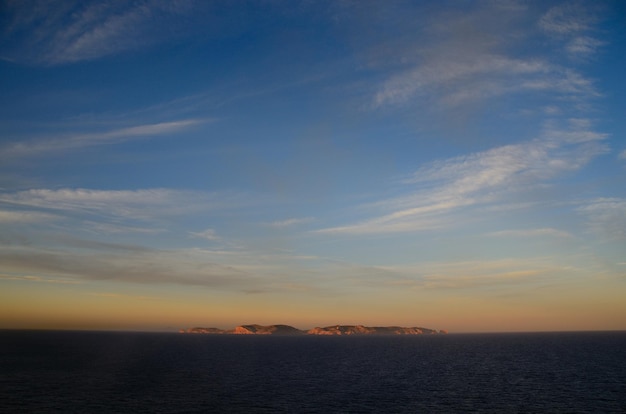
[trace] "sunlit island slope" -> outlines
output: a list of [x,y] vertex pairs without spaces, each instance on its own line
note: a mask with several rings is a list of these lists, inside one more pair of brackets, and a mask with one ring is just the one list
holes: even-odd
[[238,326],[234,329],[224,330],[216,328],[198,327],[180,330],[181,333],[202,334],[223,334],[246,335],[322,335],[326,336],[335,335],[411,335],[434,334],[447,334],[446,330],[437,330],[420,327],[401,327],[397,326],[377,327],[369,327],[361,325],[336,325],[324,327],[318,327],[308,330],[301,330],[288,325],[271,325],[265,326],[255,324],[251,325],[244,325]]

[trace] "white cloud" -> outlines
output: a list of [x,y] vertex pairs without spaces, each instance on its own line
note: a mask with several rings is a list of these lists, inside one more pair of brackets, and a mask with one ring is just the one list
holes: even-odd
[[[541,75],[538,79],[543,80],[548,75],[555,72],[555,69],[540,61],[512,59],[505,56],[484,53],[479,55],[461,56],[440,56],[429,62],[406,72],[395,75],[386,81],[376,95],[374,101],[375,106],[381,106],[387,104],[401,104],[417,96],[429,93],[434,93],[439,96],[439,102],[449,106],[453,106],[465,101],[473,101],[523,89],[530,89],[534,85],[532,81],[536,79],[536,75]],[[545,84],[554,87],[554,83]]]
[[589,229],[595,234],[605,240],[622,240],[626,239],[626,200],[619,198],[599,198],[589,202],[581,207],[577,210],[587,216]]
[[564,35],[583,32],[589,30],[593,24],[597,21],[597,18],[584,9],[580,3],[566,2],[565,4],[559,5],[552,8],[542,16],[539,22],[539,26],[545,31]]
[[291,218],[283,220],[267,223],[268,226],[281,228],[282,227],[288,227],[296,225],[308,223],[314,220],[313,219],[312,217],[306,217],[304,218]]
[[540,228],[538,229],[506,230],[488,233],[487,236],[498,237],[543,237],[545,236],[561,238],[571,238],[573,237],[570,233],[560,230],[552,228]]
[[394,220],[391,214],[390,215],[368,220],[358,223],[352,225],[338,226],[320,229],[313,232],[320,234],[349,234],[358,235],[383,233],[404,232],[433,230],[449,226],[452,224],[449,220],[445,220],[440,218],[423,218],[419,219],[412,217],[402,220]]
[[215,230],[209,228],[203,231],[199,232],[190,232],[189,234],[195,237],[205,239],[211,241],[215,241],[220,239]]
[[551,125],[541,137],[525,143],[501,146],[490,150],[434,162],[419,169],[405,183],[417,186],[405,196],[380,201],[373,206],[390,212],[353,224],[328,228],[316,231],[323,233],[351,233],[355,234],[396,232],[426,230],[452,226],[454,222],[448,213],[473,206],[491,206],[506,202],[508,196],[547,184],[558,175],[581,168],[595,157],[608,151],[602,141],[607,136],[588,129],[592,126],[584,120],[570,120],[568,129],[562,130]]
[[88,295],[92,296],[112,299],[135,300],[157,300],[162,299],[154,296],[134,295],[122,294],[118,293],[106,292],[93,292]]
[[92,146],[115,143],[161,135],[171,134],[189,129],[194,126],[207,122],[207,120],[195,119],[186,119],[177,121],[139,125],[103,132],[94,133],[74,134],[63,137],[33,140],[9,144],[0,148],[0,158],[4,158],[8,160],[24,157],[42,155]]
[[564,129],[560,128],[556,125],[548,124],[543,136],[547,139],[552,141],[556,144],[575,144],[594,141],[599,141],[607,139],[609,134],[603,133],[599,133],[592,130],[592,124],[590,120],[585,118],[570,118],[568,121],[568,128]]
[[158,228],[138,227],[127,224],[126,225],[111,223],[106,223],[94,221],[84,221],[81,226],[88,231],[97,234],[109,234],[132,233],[151,235],[165,232],[166,230],[162,228]]
[[14,275],[0,274],[0,280],[24,281],[29,282],[51,283],[54,284],[79,284],[82,282],[77,280],[71,279],[60,279],[28,275]]
[[113,280],[134,283],[167,283],[189,285],[219,286],[226,287],[256,285],[251,274],[235,265],[221,265],[194,251],[178,251],[110,252],[106,254],[99,252],[80,252],[73,250],[64,250],[48,248],[42,249],[35,247],[22,246],[5,248],[0,253],[0,259],[6,272],[17,273],[33,273],[52,278],[64,277],[79,280]]
[[392,105],[418,104],[422,107],[436,107],[447,109],[463,105],[470,105],[500,96],[523,93],[544,92],[553,94],[555,99],[584,99],[597,96],[593,83],[572,68],[564,67],[552,51],[539,47],[533,49],[530,55],[513,54],[520,42],[538,34],[527,26],[528,18],[537,18],[539,27],[551,38],[557,37],[566,42],[565,48],[571,56],[582,58],[590,56],[604,43],[591,36],[590,32],[599,20],[596,15],[580,5],[567,5],[554,7],[542,17],[534,16],[524,8],[504,8],[497,2],[484,2],[481,6],[462,13],[448,12],[424,22],[418,36],[409,44],[387,53],[396,55],[386,60],[401,62],[375,91],[372,104],[376,108]]
[[[547,282],[554,283],[560,275],[564,275],[573,268],[555,264],[554,259],[549,257],[531,257],[529,258],[506,258],[494,260],[467,261],[423,262],[416,264],[380,266],[365,266],[346,264],[332,268],[333,274],[341,275],[342,278],[361,287],[366,286],[378,289],[412,289],[416,290],[435,289],[457,289],[462,290],[486,287],[492,288],[500,286],[538,285]],[[550,275],[547,279],[542,277]]]
[[[140,2],[94,1],[68,1],[51,3],[44,0],[10,2],[5,11],[6,25],[3,35],[16,41],[19,47],[2,50],[2,57],[7,60],[48,65],[55,65],[95,59],[156,44],[178,36],[191,30],[184,23],[195,15],[190,2],[164,2],[160,0],[148,0]],[[183,14],[187,19],[177,19]],[[161,29],[168,26],[168,30]]]
[[48,222],[54,220],[60,218],[54,215],[45,213],[29,211],[18,211],[0,210],[0,223],[25,223]]
[[520,60],[494,55],[470,56],[466,61],[460,61],[456,58],[446,57],[439,62],[428,63],[407,72],[395,75],[386,81],[374,97],[374,106],[402,104],[415,98],[430,99],[444,107],[454,107],[462,104],[471,103],[503,95],[525,92],[549,92],[567,96],[586,98],[598,96],[592,82],[573,70],[539,61]]
[[605,43],[589,35],[594,29],[594,26],[600,21],[596,10],[590,9],[590,3],[585,4],[580,2],[566,2],[550,9],[539,21],[539,27],[551,36],[565,43],[565,49],[570,56],[579,59],[584,59],[589,57],[596,53],[599,48]]
[[[318,280],[320,275],[297,264],[301,261],[308,261],[312,259],[281,255],[271,255],[248,251],[215,251],[203,249],[186,249],[162,250],[139,248],[130,250],[122,249],[99,249],[95,245],[93,250],[70,248],[61,244],[44,248],[33,245],[8,246],[0,250],[0,260],[7,279],[17,280],[15,275],[26,274],[36,274],[42,281],[57,280],[82,282],[95,280],[145,284],[165,284],[203,286],[219,289],[244,292],[263,292],[292,291],[294,285],[298,285],[302,291],[312,289],[306,278],[314,273]],[[41,281],[33,279],[29,281]]]
[[626,150],[624,150],[619,154],[618,158],[624,160],[626,160]]
[[[10,193],[0,193],[0,203],[31,210],[36,208],[44,211],[53,212],[57,215],[85,219],[95,216],[95,222],[102,224],[101,219],[111,219],[113,223],[104,223],[115,225],[119,231],[119,220],[154,220],[158,218],[177,216],[198,212],[214,211],[226,208],[232,208],[242,205],[243,196],[229,193],[208,193],[195,191],[175,190],[162,188],[133,190],[110,190],[76,189],[66,188],[57,190],[45,189],[34,189]],[[87,227],[92,228],[93,224],[91,219],[85,223]],[[140,228],[132,227],[128,231],[140,231]]]
[[519,270],[501,269],[499,271],[488,274],[461,275],[457,274],[436,274],[424,276],[422,283],[423,288],[428,289],[465,289],[486,286],[494,286],[506,284],[522,284],[532,282],[536,282],[539,277],[547,273],[548,269],[527,269]]
[[603,46],[605,43],[594,38],[586,36],[580,36],[574,38],[567,44],[566,48],[569,54],[574,56],[583,57],[590,56],[596,53],[599,47]]

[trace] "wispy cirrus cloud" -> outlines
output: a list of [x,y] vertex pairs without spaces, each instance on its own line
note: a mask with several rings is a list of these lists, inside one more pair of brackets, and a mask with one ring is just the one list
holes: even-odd
[[579,212],[587,217],[589,230],[606,241],[626,240],[626,200],[621,198],[612,197],[610,198],[600,198],[591,200],[578,208]]
[[594,55],[601,46],[605,45],[605,43],[595,38],[586,36],[579,36],[570,41],[567,45],[566,49],[570,55],[578,57],[586,57]]
[[543,237],[572,238],[573,236],[568,232],[560,230],[553,228],[539,228],[537,229],[526,229],[510,230],[506,230],[491,232],[485,235],[492,237]]
[[33,211],[20,211],[4,210],[0,210],[0,223],[30,223],[45,222],[53,220],[59,218],[52,214],[45,213]]
[[414,186],[413,190],[407,189],[408,195],[384,200],[374,203],[375,208],[391,211],[355,224],[321,229],[316,233],[370,234],[427,230],[451,226],[456,223],[450,213],[474,206],[489,207],[503,203],[513,194],[525,192],[541,186],[549,185],[551,179],[567,172],[580,169],[597,156],[608,152],[607,146],[602,142],[607,136],[590,129],[590,124],[584,120],[572,119],[567,129],[559,129],[550,125],[539,138],[527,142],[496,147],[490,150],[434,162],[417,170],[405,183]]
[[541,18],[539,22],[539,27],[555,39],[565,44],[565,49],[570,57],[577,59],[585,59],[594,55],[600,47],[606,44],[592,35],[597,24],[600,20],[597,11],[598,4],[591,8],[589,3],[575,2],[567,2],[550,8]]
[[558,277],[574,270],[574,266],[566,267],[558,264],[558,260],[550,257],[529,257],[525,258],[505,258],[488,260],[431,262],[422,262],[418,264],[372,266],[357,265],[351,263],[335,264],[327,269],[342,280],[348,289],[353,285],[377,289],[428,290],[452,290],[467,291],[467,289],[494,288],[512,286],[536,286],[546,282],[553,283],[558,283]]
[[590,29],[597,20],[595,16],[589,14],[589,11],[584,8],[580,2],[568,2],[554,7],[553,7],[546,12],[540,19],[539,24],[541,28],[549,32],[567,35],[569,34],[583,32]]
[[[12,49],[0,48],[0,55],[4,60],[47,65],[57,65],[95,59],[127,51],[135,50],[177,37],[189,30],[181,16],[193,16],[192,6],[195,2],[172,2],[157,0],[147,0],[139,2],[97,1],[68,1],[51,3],[44,0],[27,0],[16,2],[9,2],[4,13],[4,29],[1,33],[5,39],[11,39],[16,46]],[[168,26],[168,30],[161,29]]]
[[[593,81],[572,67],[558,60],[553,53],[541,48],[521,58],[515,51],[516,41],[538,35],[531,29],[517,25],[518,19],[530,18],[525,7],[503,8],[491,3],[485,3],[467,14],[450,13],[431,23],[425,23],[428,42],[418,41],[413,49],[400,50],[404,64],[381,84],[373,98],[373,107],[410,105],[418,102],[420,107],[437,107],[444,110],[463,105],[469,107],[492,98],[521,93],[540,99],[550,110],[548,116],[576,113],[563,125],[554,120],[544,121],[544,130],[537,138],[524,142],[496,147],[489,150],[433,162],[418,169],[406,183],[416,187],[406,189],[406,195],[373,203],[374,207],[386,212],[357,223],[323,229],[317,232],[340,234],[367,234],[429,230],[450,227],[463,220],[458,213],[466,213],[477,206],[493,211],[505,206],[505,199],[513,195],[547,186],[552,179],[568,172],[579,170],[596,157],[609,151],[606,140],[609,135],[594,130],[589,120],[579,117],[591,100],[601,96]],[[578,51],[579,57],[600,45],[600,41],[587,36],[598,21],[597,15],[586,15],[584,5],[567,3],[550,9],[543,15],[534,16],[543,34],[556,39],[567,40],[572,53]],[[506,36],[502,36],[502,22],[507,22]]]
[[[532,53],[521,56],[515,52],[520,41],[537,35],[536,29],[530,29],[525,23],[530,15],[526,7],[506,7],[496,2],[485,2],[468,13],[444,13],[436,19],[422,23],[425,28],[413,42],[398,49],[395,58],[386,60],[401,62],[380,85],[373,96],[372,107],[401,106],[414,103],[448,109],[513,94],[551,93],[560,100],[585,100],[599,95],[593,83],[579,72],[554,58],[554,51],[538,48]],[[604,42],[589,35],[599,20],[595,15],[590,16],[585,7],[567,4],[552,8],[542,16],[534,16],[542,34],[551,38],[567,39],[566,49],[571,56],[584,57],[592,55]]]
[[[246,198],[243,194],[227,193],[209,193],[197,191],[176,190],[163,188],[131,190],[105,190],[64,188],[66,189],[34,189],[22,191],[0,193],[0,203],[11,207],[11,214],[5,216],[8,219],[18,220],[25,211],[83,220],[88,219],[104,225],[116,225],[113,230],[122,231],[119,223],[128,220],[151,221],[193,213],[215,211],[227,208],[231,209],[242,204]],[[141,231],[141,228],[131,227],[129,231]]]
[[254,285],[254,277],[236,266],[224,265],[210,261],[198,251],[178,251],[110,252],[104,255],[101,251],[86,252],[64,249],[41,248],[24,246],[4,248],[0,254],[0,259],[6,272],[17,273],[31,273],[45,275],[52,278],[59,277],[81,280],[101,280],[120,281],[132,283],[169,283],[173,284],[232,287]]
[[43,277],[39,276],[27,275],[16,275],[0,274],[0,280],[22,281],[40,283],[65,284],[80,284],[81,281],[70,279],[63,279]]
[[186,119],[176,121],[137,125],[103,132],[89,133],[70,133],[64,136],[50,138],[34,139],[6,144],[0,148],[0,159],[14,160],[26,157],[39,156],[94,146],[110,144],[176,133],[187,130],[195,126],[208,122],[210,120],[196,119]]
[[568,269],[555,264],[548,258],[515,259],[511,258],[487,261],[477,261],[446,263],[431,263],[424,266],[418,287],[425,289],[467,289],[513,285],[517,286],[524,285],[535,285],[547,282],[541,278],[549,277],[547,281],[551,283],[558,283],[558,274],[563,275]]
[[374,97],[374,105],[378,107],[390,104],[401,104],[416,98],[434,99],[437,104],[450,107],[469,102],[473,102],[515,92],[540,90],[571,93],[589,93],[590,85],[581,83],[576,74],[538,60],[520,60],[492,54],[465,56],[441,56],[415,68],[395,75],[386,81]]
[[135,295],[123,294],[119,293],[107,292],[92,292],[87,294],[91,296],[113,299],[132,300],[158,300],[163,299],[155,296]]
[[316,289],[307,280],[306,276],[311,276],[312,272],[303,267],[301,272],[293,272],[299,267],[298,263],[311,259],[241,250],[211,250],[194,248],[184,249],[159,249],[139,248],[127,249],[110,246],[104,249],[92,243],[84,248],[78,248],[72,242],[66,243],[61,239],[54,247],[44,247],[28,244],[6,246],[0,250],[0,260],[7,280],[40,281],[24,279],[23,274],[35,274],[43,280],[61,280],[76,283],[95,281],[107,281],[140,284],[160,284],[201,286],[232,291],[261,293],[266,292],[293,291],[296,286],[298,291],[308,291]]
[[199,238],[211,241],[216,241],[220,239],[220,238],[215,230],[210,228],[204,230],[200,232],[190,232],[189,234],[197,238]]
[[111,235],[115,234],[130,233],[150,235],[154,235],[166,232],[166,228],[152,227],[147,227],[133,226],[128,223],[109,223],[94,221],[84,221],[81,226],[87,231],[96,234],[106,234]]
[[281,228],[293,226],[312,222],[314,219],[311,217],[306,217],[302,218],[292,218],[270,222],[265,224],[271,227]]

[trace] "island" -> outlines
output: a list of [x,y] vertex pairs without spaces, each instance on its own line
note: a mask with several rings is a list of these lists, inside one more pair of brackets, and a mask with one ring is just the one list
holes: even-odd
[[323,327],[318,327],[308,330],[301,330],[291,326],[282,324],[265,326],[256,324],[238,326],[233,329],[223,329],[208,327],[194,327],[187,329],[181,329],[179,333],[193,334],[232,335],[280,335],[284,336],[303,335],[337,336],[342,335],[418,335],[447,334],[447,330],[439,330],[420,327],[405,327],[395,326],[373,327],[358,325],[335,325]]

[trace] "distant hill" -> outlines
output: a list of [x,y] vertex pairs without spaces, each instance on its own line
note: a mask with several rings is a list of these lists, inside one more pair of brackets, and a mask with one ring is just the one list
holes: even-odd
[[180,333],[203,334],[219,334],[242,335],[281,335],[285,336],[302,335],[322,335],[327,336],[350,335],[411,335],[434,334],[447,334],[446,330],[437,330],[420,327],[401,327],[397,326],[377,327],[369,327],[361,325],[335,325],[324,327],[317,327],[306,331],[287,325],[270,325],[266,326],[255,324],[250,325],[242,325],[230,330],[223,330],[218,328],[202,327],[195,327],[187,329],[181,329]]

